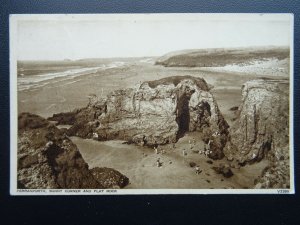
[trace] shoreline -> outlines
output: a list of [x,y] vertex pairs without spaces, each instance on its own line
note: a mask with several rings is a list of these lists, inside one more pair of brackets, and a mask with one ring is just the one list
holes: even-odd
[[[87,95],[93,94],[100,96],[105,96],[110,92],[122,88],[133,88],[141,82],[158,79],[174,75],[189,75],[203,78],[213,87],[212,91],[217,101],[224,101],[224,97],[230,92],[241,90],[242,84],[249,80],[262,77],[254,74],[241,74],[224,72],[204,71],[199,68],[181,68],[157,66],[150,63],[132,63],[122,66],[103,70],[78,76],[64,80],[56,78],[44,84],[41,87],[31,88],[27,90],[18,90],[18,113],[25,112],[31,112],[46,117],[52,116],[54,113],[67,112],[85,106],[88,101]],[[221,112],[225,114],[228,109],[235,106],[230,103],[220,107]],[[231,95],[232,100],[238,103],[242,100],[240,95]],[[268,76],[266,77],[278,78],[278,76]]]
[[[102,142],[74,137],[69,138],[76,144],[84,159],[91,168],[99,166],[114,168],[128,177],[131,183],[125,189],[169,188],[210,189],[220,188],[225,189],[229,188],[242,189],[254,187],[254,181],[268,165],[266,161],[238,168],[232,168],[234,175],[230,178],[224,178],[221,174],[216,174],[207,158],[189,151],[187,158],[181,155],[182,148],[188,149],[188,139],[198,134],[196,133],[186,133],[186,135],[178,140],[175,151],[170,150],[170,145],[161,146],[167,153],[163,155],[156,155],[152,149],[140,147],[135,145],[124,145],[119,140]],[[129,65],[101,70],[94,73],[90,73],[63,80],[55,78],[44,86],[18,92],[18,113],[28,111],[46,118],[51,116],[55,113],[68,112],[88,105],[88,95],[93,94],[100,96],[105,96],[112,91],[125,88],[133,88],[138,84],[145,81],[159,79],[175,75],[189,75],[205,79],[207,83],[213,87],[211,91],[223,116],[230,126],[236,117],[235,113],[229,109],[239,106],[242,100],[241,87],[246,81],[263,77],[262,75],[252,74],[243,74],[235,72],[221,71],[204,71],[200,68],[180,68],[156,66],[149,63],[137,63]],[[197,175],[194,168],[189,166],[190,161],[200,165],[202,173]],[[222,163],[231,164],[227,159],[213,160],[213,164],[218,166]],[[159,156],[164,164],[158,168],[155,163]],[[265,77],[277,79],[281,76],[266,76]]]

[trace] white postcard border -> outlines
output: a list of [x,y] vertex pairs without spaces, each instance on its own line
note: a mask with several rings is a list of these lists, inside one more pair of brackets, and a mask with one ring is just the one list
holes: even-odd
[[139,195],[176,194],[295,194],[294,171],[294,118],[293,114],[294,110],[294,27],[294,15],[289,13],[274,13],[258,14],[266,17],[276,19],[278,15],[290,21],[290,108],[289,114],[290,122],[289,130],[290,138],[290,189],[17,189],[17,143],[18,135],[17,120],[18,116],[17,103],[17,58],[16,54],[17,50],[18,32],[18,22],[26,20],[60,20],[62,19],[75,20],[113,19],[117,20],[135,17],[150,19],[154,17],[167,18],[171,16],[178,18],[178,16],[185,18],[190,18],[197,19],[210,17],[211,18],[225,19],[229,17],[237,19],[245,18],[249,19],[254,15],[259,15],[256,13],[203,13],[195,13],[191,14],[185,13],[180,14],[174,13],[165,13],[161,14],[11,14],[9,20],[9,28],[10,78],[10,166],[10,194],[19,196],[46,195]]

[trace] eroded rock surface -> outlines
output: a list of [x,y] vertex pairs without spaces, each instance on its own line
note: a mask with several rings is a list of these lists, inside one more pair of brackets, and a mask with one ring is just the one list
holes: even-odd
[[[83,188],[100,188],[123,187],[128,183],[128,178],[113,169],[105,170],[101,168],[94,168],[91,172],[87,164],[82,157],[75,144],[61,131],[45,119],[36,115],[27,113],[21,113],[18,118],[18,188],[46,189],[55,189],[60,188],[67,189],[72,188],[76,189]],[[111,180],[114,181],[113,186]]]
[[105,168],[101,168],[98,167],[91,169],[91,171],[95,179],[103,186],[109,188],[122,188],[129,184],[129,179],[125,176],[119,172],[113,169],[104,167]]
[[114,91],[105,98],[101,99],[95,96],[91,96],[89,104],[84,108],[76,110],[70,113],[64,113],[56,114],[52,117],[47,119],[56,121],[60,124],[68,124],[72,125],[66,134],[77,136],[84,138],[93,138],[99,140],[121,139],[126,141],[148,146],[159,145],[176,142],[186,131],[199,131],[206,134],[203,139],[207,143],[211,139],[211,152],[209,156],[216,159],[223,157],[223,148],[226,144],[228,132],[228,126],[220,112],[213,96],[210,92],[207,84],[204,79],[187,76],[175,76],[154,81],[144,82],[135,89],[131,88]]
[[277,187],[285,187],[289,186],[289,81],[284,79],[277,80],[267,79],[248,81],[242,88],[242,94],[243,102],[238,110],[238,117],[231,129],[231,137],[224,150],[226,157],[230,160],[235,160],[242,164],[256,162],[265,159],[270,160],[270,166],[263,173],[258,185],[263,188]]

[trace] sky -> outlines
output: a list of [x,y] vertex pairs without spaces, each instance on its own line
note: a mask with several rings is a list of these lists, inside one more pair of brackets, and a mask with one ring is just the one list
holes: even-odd
[[217,14],[122,14],[103,14],[101,15],[14,15],[11,19],[11,45],[16,54],[18,60],[53,60],[93,58],[160,56],[173,51],[188,49],[264,46],[289,46],[291,38],[291,16],[287,14]]

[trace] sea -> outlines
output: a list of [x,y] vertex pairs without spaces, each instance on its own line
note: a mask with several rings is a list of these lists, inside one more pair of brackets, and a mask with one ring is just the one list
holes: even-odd
[[74,80],[74,78],[90,74],[94,74],[100,71],[104,71],[104,70],[126,66],[127,62],[117,61],[116,62],[104,63],[98,66],[92,66],[77,68],[67,69],[62,71],[56,72],[45,73],[45,71],[41,70],[36,74],[32,75],[24,73],[24,69],[19,67],[18,72],[18,76],[17,83],[18,91],[22,91],[32,89],[40,88],[51,83],[60,82],[70,80],[70,81]]

